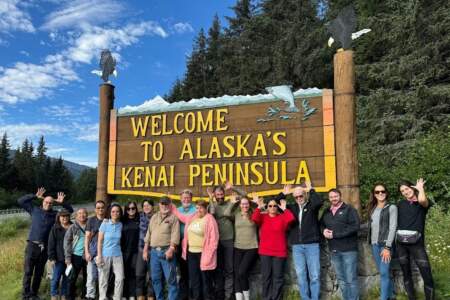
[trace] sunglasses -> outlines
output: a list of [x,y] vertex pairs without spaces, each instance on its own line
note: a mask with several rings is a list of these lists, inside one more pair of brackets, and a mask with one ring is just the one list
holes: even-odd
[[297,195],[299,196],[295,196],[294,198],[304,198],[304,195]]
[[277,207],[277,205],[268,205],[269,208]]
[[127,210],[136,210],[136,207],[128,207]]
[[384,190],[380,190],[382,191],[374,191],[375,194],[386,194],[386,191]]

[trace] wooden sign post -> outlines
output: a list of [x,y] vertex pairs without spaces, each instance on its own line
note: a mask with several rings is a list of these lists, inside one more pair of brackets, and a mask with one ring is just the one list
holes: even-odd
[[97,178],[96,201],[102,200],[109,204],[110,198],[107,192],[108,159],[109,151],[110,125],[110,112],[114,106],[114,85],[107,83],[100,84],[99,97],[100,106],[99,127],[99,138],[98,159]]
[[353,51],[349,50],[345,50],[335,54],[334,59],[334,94],[335,116],[336,154],[337,188],[341,190],[343,201],[352,204],[360,213],[361,209],[359,195],[358,162],[357,157],[356,111],[355,104],[355,77],[353,57]]

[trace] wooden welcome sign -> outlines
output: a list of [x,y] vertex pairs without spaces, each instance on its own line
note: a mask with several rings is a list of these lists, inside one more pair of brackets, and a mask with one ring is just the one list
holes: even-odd
[[[332,90],[307,89],[292,93],[291,101],[277,97],[276,89],[272,94],[251,96],[228,96],[212,99],[203,99],[169,104],[165,102],[149,101],[147,107],[115,110],[111,110],[108,173],[108,193],[153,196],[169,195],[179,200],[179,192],[187,187],[195,193],[194,199],[207,197],[206,188],[229,181],[249,192],[256,192],[261,196],[272,195],[280,192],[284,184],[299,184],[310,179],[317,191],[324,192],[336,186],[335,139]],[[281,85],[281,91],[287,87]]]

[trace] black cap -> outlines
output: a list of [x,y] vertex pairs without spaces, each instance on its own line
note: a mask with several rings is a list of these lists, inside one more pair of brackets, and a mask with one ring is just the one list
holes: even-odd
[[160,204],[169,205],[171,202],[170,198],[168,197],[162,197],[159,202]]
[[68,210],[63,208],[63,210],[62,208],[59,212],[59,216],[70,216],[71,214]]

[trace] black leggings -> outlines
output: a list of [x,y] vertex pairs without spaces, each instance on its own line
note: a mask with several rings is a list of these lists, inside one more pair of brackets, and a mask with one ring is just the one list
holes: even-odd
[[189,277],[189,289],[190,299],[197,300],[203,299],[204,300],[214,300],[213,291],[213,277],[214,271],[202,271],[200,268],[201,253],[197,253],[187,252],[187,258]]
[[419,269],[419,270],[424,282],[424,292],[426,300],[431,300],[435,299],[434,284],[430,265],[427,253],[426,252],[423,240],[422,241],[411,245],[397,243],[397,252],[399,260],[400,265],[403,273],[405,289],[408,295],[409,300],[416,300],[414,289],[414,285],[412,277],[411,266],[411,260],[414,260]]
[[82,256],[74,255],[72,255],[71,259],[72,267],[73,267],[68,283],[68,288],[69,294],[67,298],[71,300],[76,298],[76,285],[77,279],[80,273],[82,273],[83,279],[81,298],[83,298],[86,294],[87,267],[87,263]]
[[244,291],[249,291],[249,280],[250,272],[256,261],[258,257],[258,249],[242,249],[234,248],[234,269],[235,281],[234,279],[235,291],[236,293],[240,293]]

